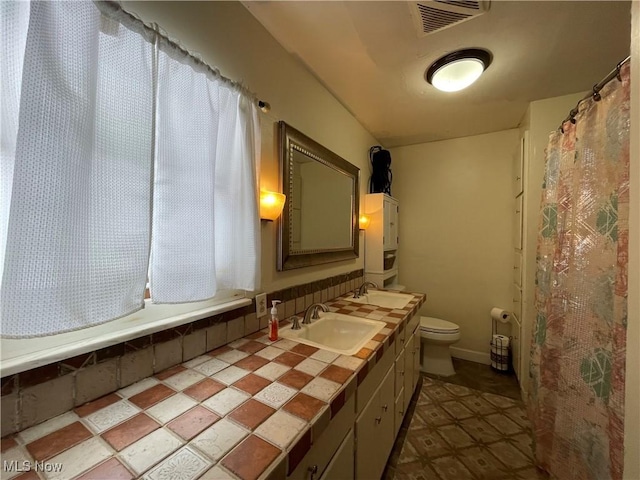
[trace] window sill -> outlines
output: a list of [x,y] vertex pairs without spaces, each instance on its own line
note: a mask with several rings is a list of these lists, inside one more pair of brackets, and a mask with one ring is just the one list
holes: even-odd
[[0,339],[2,357],[0,365],[0,376],[4,377],[120,343],[133,339],[229,311],[251,304],[252,299],[236,296],[188,304],[170,305],[160,305],[145,301],[145,308],[131,315],[100,325],[72,332],[44,337],[21,339]]

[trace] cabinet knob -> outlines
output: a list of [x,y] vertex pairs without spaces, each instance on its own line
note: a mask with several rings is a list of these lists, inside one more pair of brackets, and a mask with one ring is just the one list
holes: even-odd
[[403,371],[401,371],[400,374],[402,376],[404,376],[405,372]]
[[375,420],[376,424],[380,424],[381,422],[381,417],[376,417]]
[[388,408],[388,405],[386,404],[382,406],[382,410],[385,412],[387,412]]
[[318,465],[315,465],[308,467],[309,476],[310,480],[314,480],[314,478],[318,471]]
[[520,176],[516,176],[516,180],[518,181],[522,178]]

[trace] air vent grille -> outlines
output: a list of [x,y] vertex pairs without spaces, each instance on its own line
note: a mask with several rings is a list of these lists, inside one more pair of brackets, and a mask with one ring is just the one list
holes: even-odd
[[463,8],[476,10],[480,10],[480,2],[471,0],[435,0],[435,2],[442,4],[460,7]]
[[412,14],[419,36],[423,36],[440,30],[485,13],[488,9],[489,5],[489,1],[485,0],[474,1],[470,0],[420,0],[422,1],[409,4],[413,5]]
[[444,11],[424,5],[418,3],[418,7],[422,21],[423,28],[422,29],[423,33],[431,33],[466,19],[471,15],[461,13]]

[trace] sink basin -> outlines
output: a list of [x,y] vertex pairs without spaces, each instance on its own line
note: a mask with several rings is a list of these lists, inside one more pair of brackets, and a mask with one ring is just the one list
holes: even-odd
[[394,309],[402,309],[413,299],[413,295],[377,290],[369,290],[368,293],[358,298],[349,298],[348,301],[359,303],[369,304]]
[[330,312],[320,312],[320,319],[312,320],[311,325],[302,325],[301,330],[292,330],[290,325],[280,329],[280,336],[305,344],[345,355],[352,355],[356,353],[379,332],[386,326],[384,322]]

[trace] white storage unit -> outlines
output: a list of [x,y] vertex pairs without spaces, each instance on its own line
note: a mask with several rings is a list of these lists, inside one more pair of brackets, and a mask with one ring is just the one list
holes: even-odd
[[522,370],[525,363],[521,357],[523,353],[520,343],[521,339],[522,299],[523,277],[523,248],[524,184],[524,174],[526,167],[529,148],[529,132],[525,130],[520,140],[520,154],[514,158],[513,171],[514,213],[513,244],[514,249],[513,276],[513,285],[512,290],[514,318],[511,323],[511,335],[512,365],[518,379],[522,379]]
[[399,241],[398,228],[399,206],[397,199],[382,193],[366,194],[363,213],[369,217],[371,221],[369,226],[365,233],[365,280],[374,282],[380,287],[393,285],[397,283],[398,268],[396,256]]

